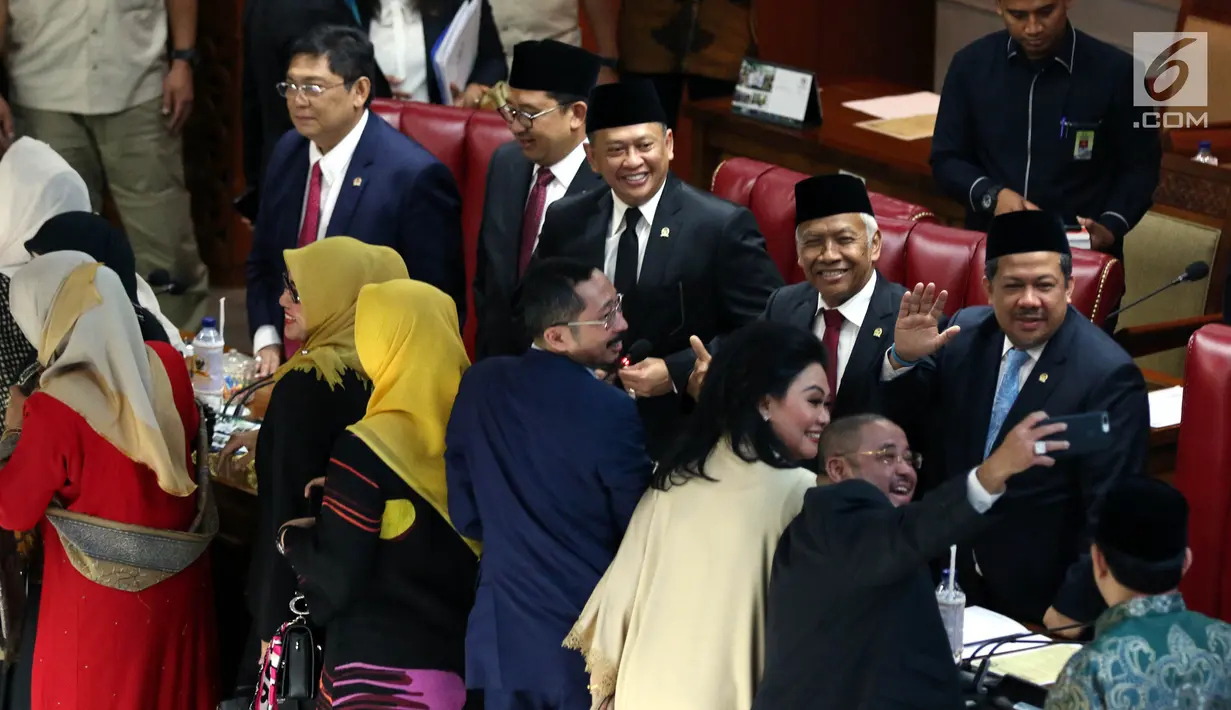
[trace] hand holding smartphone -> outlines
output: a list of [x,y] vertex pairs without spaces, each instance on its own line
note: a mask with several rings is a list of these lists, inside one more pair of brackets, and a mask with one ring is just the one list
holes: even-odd
[[1064,432],[1044,438],[1051,440],[1061,440],[1069,442],[1069,449],[1056,451],[1050,454],[1056,460],[1100,452],[1109,448],[1112,442],[1112,434],[1109,415],[1107,411],[1100,411],[1055,417],[1045,420],[1041,425],[1064,423],[1067,427]]

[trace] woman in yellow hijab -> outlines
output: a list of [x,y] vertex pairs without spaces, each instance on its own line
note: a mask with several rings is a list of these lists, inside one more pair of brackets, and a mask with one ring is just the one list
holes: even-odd
[[448,514],[444,456],[446,427],[462,375],[468,366],[454,302],[436,287],[408,279],[364,287],[360,295],[355,330],[358,356],[373,385],[365,416],[335,443],[327,473],[322,510],[312,527],[295,520],[281,530],[279,543],[298,576],[314,621],[327,625],[320,707],[341,709],[367,707],[460,710],[466,705],[464,643],[468,614],[473,604],[479,545],[462,537],[452,526]]
[[334,441],[363,415],[372,387],[356,352],[354,332],[358,294],[366,285],[407,278],[407,269],[401,256],[391,248],[366,244],[348,237],[331,237],[284,253],[287,270],[281,299],[287,337],[303,345],[275,374],[276,383],[256,442],[255,463],[258,492],[258,522],[249,576],[248,599],[257,632],[266,643],[288,617],[288,604],[297,588],[294,573],[276,549],[277,530],[287,521],[312,514],[304,489],[311,480],[324,476]]

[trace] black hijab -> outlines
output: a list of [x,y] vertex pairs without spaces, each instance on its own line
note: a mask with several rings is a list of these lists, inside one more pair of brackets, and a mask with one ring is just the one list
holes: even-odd
[[135,257],[126,235],[101,216],[79,211],[63,213],[49,219],[24,246],[33,256],[60,251],[76,251],[84,253],[113,270],[118,276],[125,291],[133,305],[140,326],[142,339],[148,341],[169,342],[169,338],[157,318],[138,303]]

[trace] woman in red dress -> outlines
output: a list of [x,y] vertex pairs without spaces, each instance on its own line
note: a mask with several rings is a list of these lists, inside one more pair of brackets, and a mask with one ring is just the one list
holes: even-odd
[[115,272],[76,252],[59,252],[39,257],[13,275],[9,307],[24,335],[37,349],[44,371],[37,391],[24,401],[16,390],[6,415],[3,452],[18,438],[12,455],[0,470],[0,528],[25,531],[38,524],[44,547],[44,579],[33,664],[32,710],[213,710],[217,703],[214,682],[214,629],[208,552],[177,573],[140,591],[126,591],[89,580],[74,564],[45,513],[54,500],[68,510],[108,521],[164,530],[187,531],[197,512],[190,453],[198,422],[191,386],[182,358],[166,343],[143,344],[133,309]]

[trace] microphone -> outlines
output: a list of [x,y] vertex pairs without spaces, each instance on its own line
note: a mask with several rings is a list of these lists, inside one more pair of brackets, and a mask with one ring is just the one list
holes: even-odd
[[618,362],[620,368],[628,367],[639,363],[649,357],[653,349],[652,343],[645,339],[639,339],[633,343],[627,352]]
[[1196,282],[1202,280],[1208,276],[1210,270],[1209,263],[1202,261],[1197,261],[1188,265],[1182,273],[1171,281],[1157,289],[1117,309],[1108,315],[1107,320],[1130,308],[1143,302],[1172,287],[1185,282]]
[[156,269],[149,274],[146,280],[151,289],[157,294],[182,295],[186,290],[183,285],[178,283],[173,280],[169,272],[165,269]]

